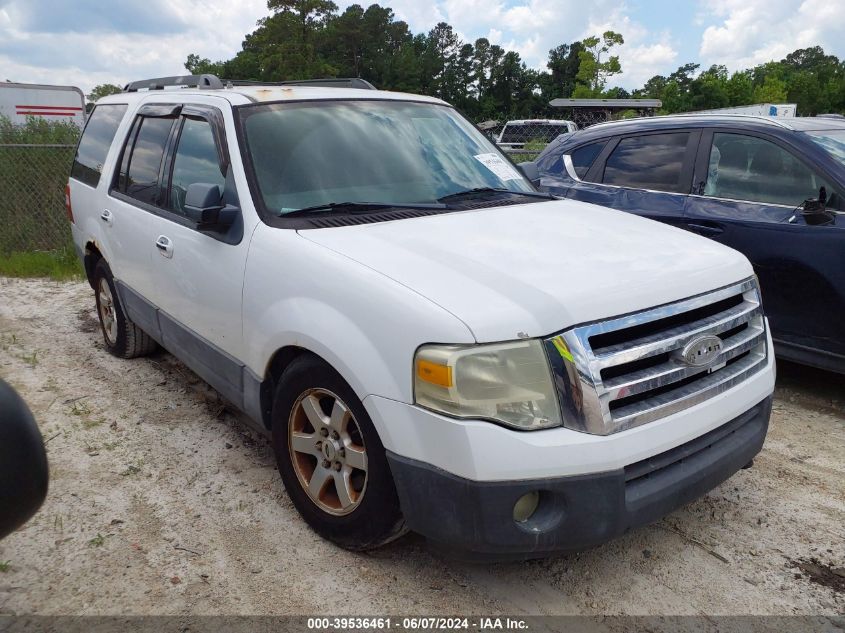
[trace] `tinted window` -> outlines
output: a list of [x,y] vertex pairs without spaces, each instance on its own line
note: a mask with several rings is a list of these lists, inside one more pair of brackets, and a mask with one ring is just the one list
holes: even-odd
[[126,188],[126,193],[139,201],[156,205],[160,202],[159,187],[159,173],[167,141],[174,119],[170,118],[148,117],[143,116],[128,163],[128,176]]
[[177,213],[183,214],[186,190],[189,185],[195,183],[207,183],[219,185],[222,193],[226,181],[220,170],[217,151],[211,125],[207,121],[187,118],[184,122],[175,156],[171,181],[169,205],[171,210]]
[[570,154],[575,171],[579,178],[584,178],[595,160],[601,152],[607,142],[605,139],[576,149]]
[[817,197],[823,185],[829,197],[835,193],[829,184],[788,151],[767,140],[737,134],[715,133],[711,150],[704,195],[715,197],[784,205],[794,207],[802,203],[805,199]]
[[127,109],[127,105],[119,105],[103,104],[95,107],[90,115],[83,134],[78,146],[71,172],[71,176],[91,186],[97,186],[107,154],[118,127]]
[[681,183],[682,170],[689,134],[688,132],[648,135],[622,139],[607,160],[604,172],[603,182],[607,184],[672,192],[689,192],[689,183]]

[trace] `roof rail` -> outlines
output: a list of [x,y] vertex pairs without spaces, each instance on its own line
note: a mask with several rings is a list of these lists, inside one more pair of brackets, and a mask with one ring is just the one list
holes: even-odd
[[212,74],[173,76],[140,80],[128,83],[123,87],[123,92],[135,92],[139,90],[162,90],[166,87],[193,87],[203,89],[222,89],[229,86],[249,86],[260,85],[277,86],[294,85],[324,87],[353,88],[361,89],[376,90],[375,86],[366,80],[359,78],[329,78],[292,80],[277,82],[271,82],[252,80],[223,80]]
[[123,92],[135,92],[142,89],[153,90],[162,90],[166,87],[178,86],[183,87],[194,87],[208,89],[222,89],[224,86],[220,79],[214,75],[210,74],[202,74],[200,75],[189,75],[164,77],[141,80],[128,83],[124,87]]
[[276,82],[272,82],[252,80],[222,80],[226,85],[239,86],[265,85],[274,86],[281,86],[292,85],[322,87],[352,88],[373,90],[377,89],[372,83],[360,78],[322,78],[320,79],[309,79],[291,80]]
[[614,126],[645,121],[681,119],[702,119],[706,120],[711,119],[725,118],[730,119],[744,119],[755,120],[762,123],[789,129],[789,125],[775,117],[760,115],[744,114],[676,113],[672,114],[630,118],[605,121],[597,123],[588,127],[603,126]]

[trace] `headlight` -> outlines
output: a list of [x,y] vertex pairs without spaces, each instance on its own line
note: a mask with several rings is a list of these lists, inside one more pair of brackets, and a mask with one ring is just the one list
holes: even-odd
[[559,426],[561,421],[557,397],[543,345],[536,339],[488,345],[458,346],[426,345],[418,350],[414,361],[415,381],[415,402],[419,405],[455,417],[489,419],[520,430],[533,430]]

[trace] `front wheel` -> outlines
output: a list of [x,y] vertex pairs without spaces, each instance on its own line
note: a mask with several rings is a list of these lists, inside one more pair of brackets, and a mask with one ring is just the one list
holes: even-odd
[[277,389],[273,410],[273,444],[279,470],[288,493],[299,512],[312,528],[322,536],[347,549],[360,550],[375,548],[403,534],[404,525],[384,448],[364,407],[351,388],[333,369],[316,357],[305,356],[297,359],[286,369]]

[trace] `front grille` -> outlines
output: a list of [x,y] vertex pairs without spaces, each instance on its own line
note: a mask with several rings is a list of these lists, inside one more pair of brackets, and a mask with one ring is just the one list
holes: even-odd
[[[556,346],[560,351],[562,344],[579,371],[581,411],[563,411],[572,428],[603,435],[620,431],[659,419],[700,403],[740,383],[765,367],[767,354],[765,326],[756,279],[752,279],[685,300],[645,311],[579,327],[557,337]],[[699,367],[684,360],[681,352],[688,343],[704,335],[718,336],[721,346],[710,362]]]

